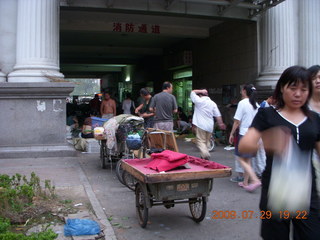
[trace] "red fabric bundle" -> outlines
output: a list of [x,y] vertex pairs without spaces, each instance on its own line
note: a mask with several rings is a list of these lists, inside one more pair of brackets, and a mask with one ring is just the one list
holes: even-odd
[[218,169],[229,168],[229,167],[215,162],[204,159],[197,158],[192,156],[189,156],[189,162],[194,164],[197,165],[202,166],[206,168],[213,169]]
[[144,167],[149,168],[155,170],[159,172],[163,171],[167,171],[173,169],[186,163],[187,163],[189,158],[188,155],[175,152],[168,150],[166,150],[160,153],[155,153],[151,154],[152,161],[147,165]]

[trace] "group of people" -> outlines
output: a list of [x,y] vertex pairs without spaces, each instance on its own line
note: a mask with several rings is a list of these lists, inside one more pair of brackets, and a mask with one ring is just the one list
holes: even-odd
[[[220,129],[225,129],[221,114],[215,102],[211,100],[206,89],[192,90],[190,96],[191,99],[194,104],[194,112],[192,118],[187,118],[180,107],[178,108],[177,102],[175,97],[172,93],[173,89],[173,85],[169,82],[164,82],[162,86],[162,91],[152,96],[146,88],[142,88],[140,91],[141,103],[136,107],[129,93],[122,104],[123,114],[135,114],[145,119],[144,121],[145,128],[154,128],[169,131],[173,131],[174,127],[174,122],[175,114],[177,117],[177,124],[181,131],[185,131],[193,126],[196,134],[196,143],[200,151],[201,158],[206,159],[210,159],[210,154],[208,149],[209,143],[214,127],[214,117],[216,120]],[[116,102],[111,97],[109,93],[104,93],[102,101],[99,108],[100,116],[104,119],[108,119],[116,115]],[[92,106],[98,106],[96,96],[92,101]],[[83,134],[85,137],[90,135]]]

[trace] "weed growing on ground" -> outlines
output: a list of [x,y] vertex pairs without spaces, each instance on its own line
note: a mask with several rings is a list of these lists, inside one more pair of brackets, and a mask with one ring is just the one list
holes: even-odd
[[[55,186],[52,185],[50,180],[45,180],[42,185],[40,179],[33,171],[28,180],[26,176],[23,176],[18,173],[12,176],[6,175],[0,175],[0,240],[48,240],[55,239],[58,235],[48,228],[50,225],[58,223],[59,224],[63,223],[63,216],[67,214],[76,212],[72,204],[72,200],[60,200],[55,193]],[[25,233],[30,227],[40,225],[39,224],[49,226],[36,233],[26,236]]]
[[31,235],[27,236],[23,234],[19,233],[10,232],[8,231],[11,226],[9,220],[1,218],[0,219],[0,240],[52,240],[57,238],[55,237],[59,236],[50,229],[49,230],[47,229],[39,233],[32,233]]
[[55,187],[51,185],[51,182],[47,179],[43,189],[40,183],[40,178],[32,171],[29,181],[26,176],[23,176],[18,173],[12,176],[6,175],[0,175],[0,216],[9,219],[13,223],[19,223],[24,222],[28,219],[34,214],[38,214],[43,212],[44,210],[41,202],[46,201],[52,200],[56,198],[55,192]]

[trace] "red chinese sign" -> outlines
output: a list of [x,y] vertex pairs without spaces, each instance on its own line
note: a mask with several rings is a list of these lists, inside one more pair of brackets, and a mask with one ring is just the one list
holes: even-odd
[[113,32],[132,32],[145,33],[160,34],[160,26],[155,24],[151,25],[147,24],[142,24],[124,23],[117,22],[113,23]]

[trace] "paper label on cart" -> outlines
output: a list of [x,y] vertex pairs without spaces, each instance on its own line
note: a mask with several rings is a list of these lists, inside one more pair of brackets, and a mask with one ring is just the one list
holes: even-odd
[[177,184],[177,191],[188,191],[190,188],[190,184],[189,183],[185,183],[183,184]]
[[198,188],[199,184],[197,183],[192,183],[191,186],[191,188]]

